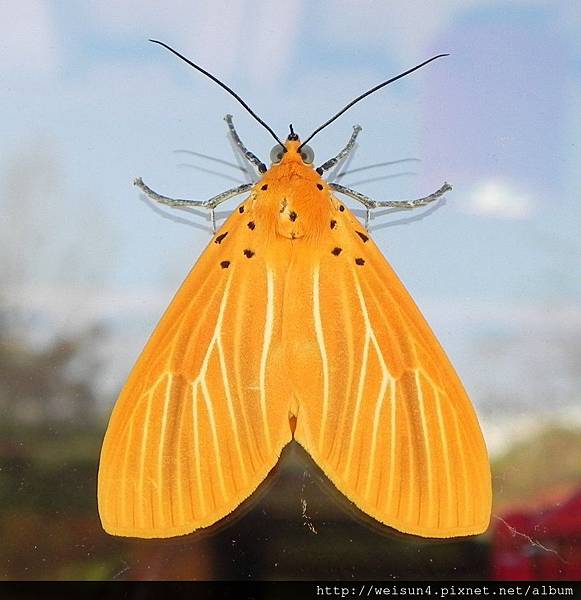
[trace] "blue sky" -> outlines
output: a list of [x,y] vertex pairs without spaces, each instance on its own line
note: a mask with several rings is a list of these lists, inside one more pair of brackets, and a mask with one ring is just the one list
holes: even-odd
[[[111,325],[109,388],[117,386],[167,302],[207,242],[208,231],[164,219],[141,200],[130,182],[138,175],[162,194],[203,199],[233,185],[230,180],[195,168],[217,169],[215,164],[174,151],[186,149],[232,160],[222,116],[231,112],[248,147],[267,159],[273,140],[222,90],[146,39],[152,37],[166,41],[229,83],[276,130],[285,133],[291,120],[300,134],[308,133],[360,92],[438,52],[452,54],[360,103],[312,142],[320,162],[333,155],[358,122],[364,128],[352,168],[411,157],[418,159],[344,178],[363,192],[380,200],[425,196],[447,180],[455,186],[445,205],[426,218],[407,224],[392,224],[393,217],[374,220],[372,232],[451,354],[475,400],[485,411],[492,389],[514,400],[522,416],[537,416],[542,402],[518,403],[524,367],[501,368],[504,360],[528,363],[531,348],[547,357],[545,378],[563,379],[554,338],[581,329],[581,242],[581,189],[579,136],[581,132],[581,8],[570,2],[453,0],[438,2],[314,2],[287,0],[283,8],[272,2],[167,2],[103,1],[72,3],[29,0],[25,3],[0,2],[0,17],[7,26],[0,44],[0,121],[3,129],[0,145],[0,225],[7,259],[20,267],[6,279],[5,292],[10,301],[45,315],[53,332],[101,317]],[[521,339],[511,354],[483,358],[482,345],[500,337]],[[565,409],[579,400],[568,396],[559,401]]]

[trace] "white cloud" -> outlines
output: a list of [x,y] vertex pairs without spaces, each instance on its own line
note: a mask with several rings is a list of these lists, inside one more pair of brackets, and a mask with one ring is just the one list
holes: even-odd
[[77,285],[30,284],[30,285],[4,287],[2,300],[5,307],[23,312],[24,314],[35,315],[39,318],[39,323],[45,323],[50,335],[65,330],[77,330],[88,324],[101,321],[122,320],[143,323],[153,319],[161,313],[172,297],[174,291],[169,289],[159,290],[146,289],[148,290],[133,289],[125,290]]
[[0,22],[4,23],[0,45],[0,72],[13,72],[26,75],[53,75],[57,70],[61,61],[61,48],[57,30],[49,3],[42,0],[28,0],[24,2],[12,2],[4,0],[0,2]]
[[534,302],[527,303],[514,301],[508,301],[504,298],[499,300],[469,297],[465,298],[459,297],[428,297],[422,304],[422,309],[429,322],[444,334],[448,332],[463,331],[470,335],[488,328],[493,331],[525,331],[541,340],[549,333],[562,334],[574,331],[581,331],[581,307],[568,301]]
[[464,206],[464,211],[477,216],[513,220],[527,219],[533,214],[533,201],[529,194],[508,180],[499,178],[494,178],[481,181],[475,186],[467,202]]
[[221,77],[230,78],[235,72],[258,83],[271,83],[284,76],[292,60],[301,22],[303,0],[286,0],[282,19],[280,7],[277,3],[261,2],[215,0],[211,2],[191,2],[187,0],[174,0],[160,8],[160,4],[152,0],[126,0],[122,3],[93,1],[88,4],[92,16],[100,29],[104,28],[116,35],[146,38],[154,37],[171,45]]
[[289,66],[294,58],[295,48],[300,31],[301,21],[305,6],[301,0],[285,0],[284,5],[283,24],[281,28],[281,8],[278,2],[266,2],[257,9],[252,22],[252,31],[244,37],[244,43],[247,48],[249,59],[248,64],[249,72],[253,79],[261,83],[268,83],[275,82],[279,76],[284,77]]
[[[333,3],[323,2],[313,3],[313,11],[316,11],[321,34],[331,43],[341,40],[350,47],[368,48],[373,44],[377,50],[398,61],[416,61],[426,58],[425,54],[430,51],[454,51],[445,45],[447,28],[459,17],[479,7],[489,9],[502,9],[506,4],[506,0],[440,0],[436,2],[427,2],[423,0],[408,0],[404,3],[382,2],[375,0],[341,0]],[[512,0],[511,4],[518,4],[526,6],[543,5],[543,0]],[[442,42],[443,46],[433,46],[434,42]]]
[[392,3],[379,3],[374,0],[346,0],[338,5],[339,9],[325,12],[326,19],[323,34],[334,40],[343,38],[348,46],[368,47],[373,44],[384,51],[386,55],[394,56],[399,60],[416,60],[423,55],[435,37],[446,27],[459,11],[478,3],[480,0],[446,0],[436,3],[427,3],[421,0],[410,0],[403,6],[394,7]]

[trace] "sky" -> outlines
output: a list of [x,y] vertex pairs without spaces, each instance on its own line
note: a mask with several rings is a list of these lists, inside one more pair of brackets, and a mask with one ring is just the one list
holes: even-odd
[[376,199],[406,199],[428,195],[448,180],[455,188],[438,209],[419,219],[379,215],[372,222],[371,232],[425,314],[456,365],[482,416],[489,444],[506,437],[499,414],[521,419],[523,432],[545,412],[570,418],[579,397],[563,357],[570,335],[581,337],[581,180],[579,139],[581,132],[581,8],[577,3],[527,0],[444,0],[440,2],[313,1],[257,2],[191,2],[171,0],[162,4],[144,0],[67,2],[0,0],[0,19],[6,26],[0,41],[0,228],[3,263],[9,266],[3,288],[6,301],[34,315],[50,335],[96,320],[104,321],[111,332],[103,349],[106,365],[103,388],[117,389],[166,304],[209,240],[208,222],[188,215],[189,223],[172,220],[143,201],[131,183],[137,175],[161,194],[203,200],[235,185],[237,170],[179,151],[188,150],[233,162],[223,116],[232,112],[243,141],[266,161],[274,141],[229,95],[147,38],[163,40],[208,69],[234,88],[281,136],[291,123],[304,136],[364,90],[440,52],[451,54],[361,102],[312,141],[318,162],[332,157],[347,140],[355,123],[364,127],[350,168],[402,161],[348,175],[341,181]]

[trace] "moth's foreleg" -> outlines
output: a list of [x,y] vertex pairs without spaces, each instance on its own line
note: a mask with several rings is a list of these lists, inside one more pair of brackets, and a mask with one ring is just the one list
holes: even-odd
[[247,149],[241,140],[234,126],[232,114],[227,114],[224,118],[228,126],[230,134],[236,146],[247,160],[256,167],[259,173],[262,174],[267,171],[266,165],[253,153]]
[[321,175],[330,169],[341,160],[347,156],[353,149],[358,135],[362,129],[358,124],[353,127],[353,132],[348,142],[344,148],[334,157],[330,159],[317,168],[316,171]]

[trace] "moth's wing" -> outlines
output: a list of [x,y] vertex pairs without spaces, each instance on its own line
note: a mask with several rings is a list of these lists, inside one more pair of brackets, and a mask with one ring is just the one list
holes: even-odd
[[[277,461],[283,447],[291,438],[285,389],[279,355],[271,343],[280,326],[281,277],[266,267],[263,249],[247,238],[253,233],[247,226],[247,216],[236,211],[217,234],[186,279],[154,332],[133,370],[114,408],[101,452],[98,488],[99,511],[104,529],[115,535],[150,538],[181,535],[211,524],[228,514],[253,492]],[[253,247],[254,254],[243,253]]]
[[473,407],[452,365],[412,299],[366,232],[349,212],[334,216],[338,224],[318,241],[319,259],[315,264],[306,256],[298,264],[292,280],[305,282],[296,293],[312,300],[296,314],[298,336],[302,330],[310,359],[309,383],[297,383],[299,409],[295,436],[338,488],[361,509],[379,521],[401,531],[427,537],[452,537],[482,533],[488,528],[491,505],[491,479],[486,447]]

